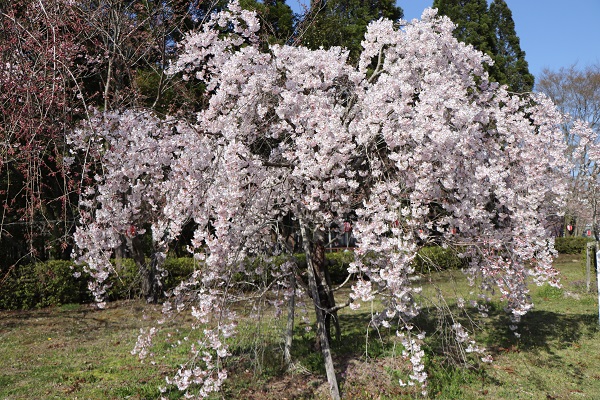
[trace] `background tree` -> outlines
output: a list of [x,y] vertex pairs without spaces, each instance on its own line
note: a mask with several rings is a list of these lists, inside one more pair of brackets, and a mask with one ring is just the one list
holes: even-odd
[[516,34],[515,27],[511,12],[504,0],[493,0],[489,6],[487,0],[434,0],[433,7],[438,9],[440,14],[448,16],[457,26],[455,35],[459,40],[472,45],[492,58],[494,65],[488,67],[491,80],[508,85],[510,91],[520,93],[529,92],[533,89],[534,78],[528,69],[528,65],[525,59],[525,52],[521,50],[519,38]]
[[[600,141],[600,65],[596,64],[581,69],[573,66],[555,71],[545,69],[539,78],[535,89],[548,95],[562,112],[569,115],[573,118],[562,125],[564,138],[568,146],[568,155],[572,160],[574,168],[571,172],[570,193],[565,224],[572,224],[576,226],[576,233],[581,234],[587,224],[591,225],[596,239],[600,239],[599,226],[599,195],[598,184],[600,180],[600,170],[597,164],[599,158],[590,156],[590,152],[595,152],[594,148]],[[574,121],[584,121],[589,127],[586,137],[581,137],[580,133],[572,128]]]
[[397,21],[403,17],[403,10],[397,6],[395,1],[389,0],[318,0],[311,1],[310,8],[299,25],[299,43],[312,49],[317,49],[321,47],[327,49],[333,46],[340,46],[350,50],[350,61],[357,61],[362,49],[361,45],[368,23],[383,18]]
[[297,18],[294,14],[290,6],[283,0],[268,0],[260,2],[253,0],[245,0],[239,4],[245,9],[252,10],[256,12],[261,23],[261,32],[258,33],[262,41],[268,44],[278,43],[283,44],[289,43],[293,38]]
[[493,0],[490,5],[489,12],[491,24],[495,38],[495,50],[493,55],[494,65],[492,68],[492,78],[497,80],[500,84],[507,84],[510,90],[518,93],[529,92],[533,89],[534,81],[534,77],[529,71],[527,62],[525,58],[525,53],[520,46],[520,41],[516,33],[511,11],[504,0]]
[[1,271],[14,268],[20,260],[27,261],[36,258],[69,258],[71,235],[74,229],[76,194],[79,178],[71,167],[72,159],[66,147],[65,137],[85,111],[79,95],[81,90],[77,83],[83,72],[80,68],[85,51],[77,40],[84,26],[82,21],[61,1],[18,0],[1,4],[0,13],[0,196],[2,204],[2,215],[0,222]]

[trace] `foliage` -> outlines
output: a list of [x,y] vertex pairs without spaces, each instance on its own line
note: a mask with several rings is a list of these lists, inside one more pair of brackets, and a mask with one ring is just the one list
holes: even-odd
[[414,266],[417,272],[428,274],[434,271],[438,271],[448,269],[460,269],[466,267],[468,264],[468,260],[459,256],[459,252],[457,249],[449,248],[444,248],[440,246],[428,246],[420,249],[414,261]]
[[[340,251],[338,252],[330,252],[326,253],[326,257],[329,273],[333,283],[340,284],[345,280],[348,274],[348,269],[355,258],[354,253],[350,251]],[[306,255],[303,253],[293,254],[297,264],[301,270],[305,270],[307,267]]]
[[525,58],[526,54],[520,47],[520,41],[516,33],[512,14],[505,0],[493,0],[490,5],[489,9],[489,13],[491,21],[491,28],[495,36],[495,47],[492,57],[494,64],[491,68],[491,77],[500,83],[508,85],[509,89],[517,93],[529,92],[533,90],[534,82],[534,77],[529,71],[527,62]]
[[82,274],[84,269],[80,266],[75,266],[72,261],[56,260],[18,266],[13,269],[5,276],[0,288],[0,309],[25,309],[37,307],[44,307],[72,303],[89,303],[92,299],[87,287],[87,280],[76,278],[73,274]]
[[261,24],[261,29],[258,34],[266,44],[272,44],[276,43],[283,44],[289,43],[293,38],[296,19],[290,6],[281,0],[269,0],[260,2],[253,0],[240,1],[240,5],[245,9],[256,11]]
[[362,50],[361,42],[367,30],[367,26],[372,22],[382,18],[398,21],[403,17],[403,11],[394,1],[388,0],[367,1],[363,0],[321,0],[311,2],[311,8],[300,25],[301,35],[299,39],[300,43],[308,48],[315,49],[322,47],[328,49],[334,46],[339,46],[348,49],[350,62],[356,62]]
[[459,40],[472,45],[492,58],[494,64],[487,67],[491,80],[508,85],[509,90],[519,93],[529,92],[533,89],[534,78],[528,69],[528,65],[525,59],[525,52],[521,50],[519,38],[516,34],[515,27],[511,12],[504,0],[493,0],[489,6],[487,0],[434,0],[433,7],[437,8],[440,14],[448,16],[458,26],[454,33]]
[[563,254],[579,254],[586,251],[586,244],[594,240],[593,239],[584,237],[578,237],[571,236],[567,237],[556,237],[554,246],[557,252]]
[[[5,310],[38,308],[72,303],[77,304],[91,303],[93,299],[88,289],[89,276],[84,272],[84,266],[76,265],[71,261],[53,260],[16,266],[5,275],[0,286],[0,308]],[[108,283],[110,287],[107,291],[107,298],[112,301],[141,298],[139,270],[132,259],[113,260],[116,273],[110,276]],[[198,267],[197,263],[191,258],[166,258],[164,266],[168,273],[163,282],[163,290],[167,291],[173,289],[192,274]]]
[[340,284],[345,280],[348,274],[348,269],[354,260],[354,253],[350,251],[341,251],[337,252],[326,253],[326,257],[329,263],[329,272],[331,276],[333,283]]

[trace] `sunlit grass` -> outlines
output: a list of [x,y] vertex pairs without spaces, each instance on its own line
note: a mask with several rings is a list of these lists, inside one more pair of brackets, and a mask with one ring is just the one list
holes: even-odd
[[[582,259],[578,256],[561,256],[555,263],[562,273],[563,288],[531,285],[531,293],[535,308],[523,318],[518,330],[520,339],[508,328],[508,318],[500,301],[493,299],[487,320],[476,315],[470,320],[458,311],[456,298],[475,299],[476,294],[460,271],[444,271],[422,279],[423,293],[417,298],[424,311],[418,322],[428,333],[425,345],[430,382],[428,390],[431,398],[450,399],[545,399],[600,398],[600,349],[595,282],[591,293],[587,293]],[[143,302],[130,301],[111,304],[108,310],[98,311],[87,305],[70,305],[33,311],[0,313],[0,399],[154,399],[160,397],[159,386],[165,386],[165,379],[187,355],[186,346],[172,346],[175,341],[198,332],[191,329],[189,319],[170,324],[171,332],[177,332],[170,343],[156,345],[154,362],[140,363],[137,356],[131,355],[140,328],[148,327],[158,311]],[[282,360],[285,316],[276,320],[272,306],[263,302],[263,308],[239,320],[238,334],[230,343],[232,355],[226,365],[230,376],[221,393],[213,398],[238,399],[326,398],[327,394],[321,355],[316,348],[314,331],[297,316],[293,350],[294,366],[286,372]],[[343,309],[339,313],[342,336],[340,341],[332,339],[332,348],[343,397],[355,399],[395,399],[412,398],[417,391],[399,386],[398,379],[406,380],[410,368],[401,355],[402,349],[393,327],[376,329],[369,325],[372,315],[383,307],[379,302],[365,304],[358,310]],[[444,342],[444,328],[439,316],[450,320],[450,310],[466,326],[473,328],[474,338],[487,347],[495,361],[490,365],[479,365],[476,357],[471,360],[474,368],[466,369],[448,361],[448,344]],[[347,298],[348,292],[346,288],[335,296],[341,303]],[[182,394],[173,389],[165,393],[168,398],[180,398]],[[313,309],[307,308],[307,315],[312,315]]]

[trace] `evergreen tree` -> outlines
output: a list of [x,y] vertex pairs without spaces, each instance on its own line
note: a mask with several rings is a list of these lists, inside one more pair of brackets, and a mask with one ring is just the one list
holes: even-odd
[[532,90],[534,82],[534,76],[529,72],[527,62],[525,58],[525,52],[521,50],[519,38],[516,34],[511,12],[504,0],[493,0],[488,9],[487,0],[434,0],[433,7],[438,9],[439,14],[448,16],[457,26],[454,34],[459,40],[472,45],[477,49],[489,55],[495,63],[488,68],[491,80],[508,85],[509,90],[516,92],[527,92]]
[[471,44],[477,49],[491,56],[494,54],[495,41],[492,32],[492,24],[486,0],[434,0],[433,7],[438,9],[438,13],[449,17],[457,26],[454,32],[454,36],[460,41]]
[[520,41],[516,33],[512,13],[504,0],[493,0],[490,6],[489,12],[491,19],[496,41],[496,50],[494,56],[496,75],[494,76],[500,83],[508,85],[510,89],[516,92],[528,92],[532,90],[534,83],[534,78],[528,69],[528,64],[525,58],[525,52],[520,49]]
[[403,17],[403,10],[395,5],[395,0],[312,0],[309,12],[305,15],[299,30],[301,35],[300,42],[312,50],[321,47],[326,49],[335,46],[341,46],[350,50],[350,59],[355,62],[361,50],[361,42],[364,38],[367,25],[371,22],[380,18],[385,18],[396,21]]
[[272,44],[275,43],[284,44],[291,40],[293,36],[296,19],[290,6],[283,0],[266,0],[262,1],[252,0],[243,0],[240,3],[243,8],[250,10],[256,11],[261,24],[261,30],[259,34],[265,42]]

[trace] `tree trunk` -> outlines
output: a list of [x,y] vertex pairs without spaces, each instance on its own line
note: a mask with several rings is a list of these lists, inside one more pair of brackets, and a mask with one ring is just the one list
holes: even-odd
[[145,299],[150,303],[157,303],[160,296],[160,286],[159,271],[164,262],[164,257],[163,253],[157,251],[152,254],[150,262],[145,264],[146,268],[142,268],[142,293]]
[[136,237],[131,238],[126,236],[129,249],[141,275],[141,288],[142,296],[149,302],[154,303],[158,302],[160,292],[160,288],[158,276],[158,271],[164,262],[164,258],[160,252],[154,252],[149,262],[147,262],[143,253],[140,239]]
[[293,339],[294,320],[295,314],[295,305],[296,283],[295,273],[293,272],[290,276],[290,284],[292,292],[291,296],[288,303],[288,314],[284,347],[284,361],[286,368],[290,367],[292,360],[291,354],[291,350]]
[[315,240],[314,250],[312,257],[313,265],[316,277],[317,286],[320,297],[320,302],[324,316],[326,332],[329,340],[331,340],[331,322],[334,322],[336,329],[336,339],[340,341],[341,335],[337,313],[337,311],[327,311],[335,308],[335,302],[332,284],[325,255],[325,248],[320,237]]
[[126,248],[125,241],[121,240],[121,244],[116,248],[115,249],[114,253],[115,259],[115,268],[118,273],[120,273],[122,269],[123,265],[123,260],[125,257]]
[[302,219],[300,219],[300,228],[302,237],[302,241],[307,260],[308,282],[312,299],[314,304],[317,322],[317,336],[319,339],[321,350],[324,360],[327,377],[330,389],[330,393],[333,400],[340,400],[339,390],[328,339],[325,325],[324,314],[321,308],[320,298],[315,275],[310,242],[306,231],[306,227]]
[[598,217],[598,203],[597,196],[595,192],[596,190],[593,191],[592,210],[592,232],[594,236],[595,241],[600,241],[600,235],[598,223],[597,221]]

